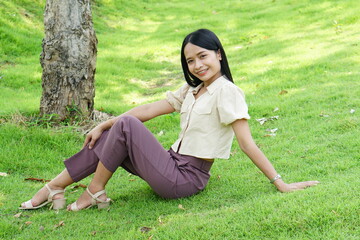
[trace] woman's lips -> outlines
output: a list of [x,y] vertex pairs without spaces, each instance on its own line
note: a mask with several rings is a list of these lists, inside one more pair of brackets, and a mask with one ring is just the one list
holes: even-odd
[[207,72],[207,69],[203,70],[202,70],[196,73],[200,76],[204,76]]

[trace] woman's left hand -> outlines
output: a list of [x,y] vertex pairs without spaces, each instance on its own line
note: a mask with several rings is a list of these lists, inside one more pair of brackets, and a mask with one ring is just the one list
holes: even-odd
[[314,186],[320,183],[319,181],[310,181],[291,183],[289,184],[285,183],[280,179],[276,181],[275,180],[274,184],[280,192],[290,192],[304,189],[308,187]]

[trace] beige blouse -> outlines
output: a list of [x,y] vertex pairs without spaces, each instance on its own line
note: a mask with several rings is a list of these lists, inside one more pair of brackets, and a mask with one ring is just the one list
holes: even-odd
[[217,158],[222,158],[227,159],[230,155],[230,150],[234,135],[231,125],[236,119],[250,119],[248,109],[243,91],[224,77],[220,77],[206,88],[206,92],[196,99],[194,96],[204,84],[201,84],[195,88],[185,84],[181,88],[174,92],[168,91],[166,94],[167,100],[181,116],[180,124],[181,130],[178,140],[170,147],[175,151],[181,154],[210,159]]

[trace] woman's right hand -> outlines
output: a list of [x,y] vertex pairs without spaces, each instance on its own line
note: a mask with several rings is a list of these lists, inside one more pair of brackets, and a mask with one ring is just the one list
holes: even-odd
[[89,132],[86,136],[83,146],[83,148],[88,145],[88,148],[91,149],[92,149],[96,142],[100,137],[102,134],[104,130],[101,127],[97,126]]

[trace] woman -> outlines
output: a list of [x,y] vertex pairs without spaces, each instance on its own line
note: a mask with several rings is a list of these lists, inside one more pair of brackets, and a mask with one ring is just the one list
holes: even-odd
[[[76,211],[94,206],[104,208],[109,206],[110,200],[107,196],[104,189],[108,181],[119,166],[145,180],[158,195],[165,198],[178,198],[193,195],[204,189],[210,176],[209,171],[215,158],[229,158],[231,145],[234,133],[241,149],[277,188],[280,192],[287,192],[301,189],[318,184],[318,181],[311,181],[287,184],[283,182],[280,176],[266,157],[259,149],[253,141],[247,121],[249,117],[243,92],[233,82],[225,52],[217,36],[210,31],[203,28],[189,34],[183,41],[181,52],[181,61],[184,74],[187,83],[175,92],[167,92],[166,99],[136,107],[125,113],[115,118],[102,123],[88,133],[82,150],[65,161],[66,168],[56,177],[35,194],[31,200],[21,204],[20,209],[36,209],[52,203],[55,210],[65,207],[64,189],[69,185],[95,173],[86,191],[80,196],[78,200],[67,207],[68,211]],[[180,112],[181,116],[181,131],[178,139],[167,152],[142,123],[161,115],[171,113],[175,111]]]

